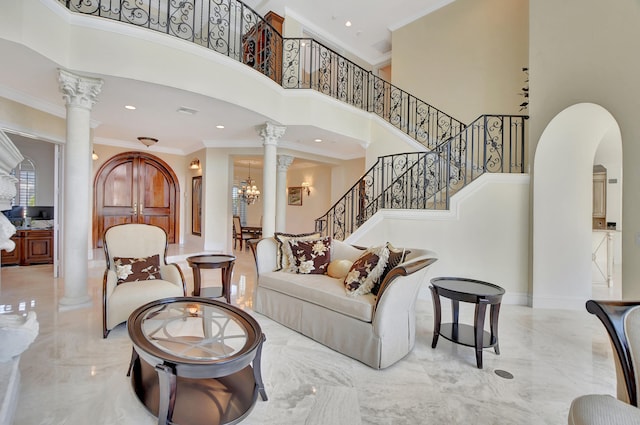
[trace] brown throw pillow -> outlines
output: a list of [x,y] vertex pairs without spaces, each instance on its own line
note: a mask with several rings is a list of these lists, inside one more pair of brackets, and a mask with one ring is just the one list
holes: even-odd
[[331,259],[331,237],[326,237],[322,239],[310,240],[292,240],[288,241],[292,254],[290,261],[296,272],[300,274],[325,274]]
[[380,277],[388,261],[389,251],[385,244],[381,246],[367,249],[353,264],[344,281],[345,287],[347,294],[353,296],[369,294],[374,284]]
[[161,279],[159,265],[159,254],[144,258],[136,258],[114,257],[114,263],[118,279],[117,284],[128,282]]
[[277,243],[276,264],[276,271],[283,270],[288,271],[292,271],[291,265],[289,262],[291,255],[290,246],[288,242],[290,240],[311,240],[321,238],[320,232],[300,234],[291,234],[276,232],[273,236]]
[[411,251],[404,249],[397,249],[390,243],[388,241],[386,245],[389,251],[389,255],[387,263],[383,272],[378,280],[374,284],[371,290],[374,295],[378,294],[380,287],[386,276],[393,268],[405,261],[406,257]]

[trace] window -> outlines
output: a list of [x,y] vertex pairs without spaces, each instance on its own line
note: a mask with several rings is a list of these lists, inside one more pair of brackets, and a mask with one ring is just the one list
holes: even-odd
[[242,226],[246,225],[246,207],[247,207],[246,203],[242,201],[238,194],[239,186],[234,185],[232,189],[232,214],[239,216]]
[[13,200],[12,205],[29,206],[36,206],[36,194],[35,190],[36,186],[36,171],[35,166],[32,160],[26,157],[11,173],[13,175],[18,179],[16,196]]

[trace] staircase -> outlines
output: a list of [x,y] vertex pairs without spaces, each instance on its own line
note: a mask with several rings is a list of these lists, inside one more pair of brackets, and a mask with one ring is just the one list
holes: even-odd
[[377,161],[357,183],[321,217],[316,220],[316,231],[344,240],[380,209],[448,209],[450,197],[484,173],[524,173],[524,158],[525,116],[511,115],[482,115],[475,121],[431,151],[405,153],[379,157]]
[[423,145],[425,151],[380,157],[374,166],[324,215],[316,220],[316,229],[335,238],[344,239],[381,208],[424,209],[448,209],[450,196],[485,172],[524,173],[524,131],[525,116],[509,115],[483,115],[468,126],[453,117],[378,77],[311,38],[284,38],[271,24],[239,0],[185,0],[178,2],[167,0],[56,0],[72,12],[110,19],[164,33],[202,46],[241,62],[262,73],[286,89],[312,89],[366,111],[376,114]]

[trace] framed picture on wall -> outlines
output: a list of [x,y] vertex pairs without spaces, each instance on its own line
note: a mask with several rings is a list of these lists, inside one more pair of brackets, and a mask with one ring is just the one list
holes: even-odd
[[201,234],[201,221],[202,199],[202,176],[197,176],[192,178],[192,234],[200,236]]
[[302,206],[302,187],[289,187],[288,190],[288,205],[298,206]]

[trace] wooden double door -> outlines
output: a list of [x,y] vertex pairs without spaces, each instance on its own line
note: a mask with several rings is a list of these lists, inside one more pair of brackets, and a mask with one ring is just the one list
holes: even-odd
[[179,183],[172,169],[158,157],[142,152],[125,152],[110,159],[98,170],[94,182],[94,202],[93,243],[94,247],[102,247],[102,238],[105,230],[114,225],[126,223],[143,223],[159,226],[166,231],[169,243],[175,243],[179,238],[178,228],[179,210]]

